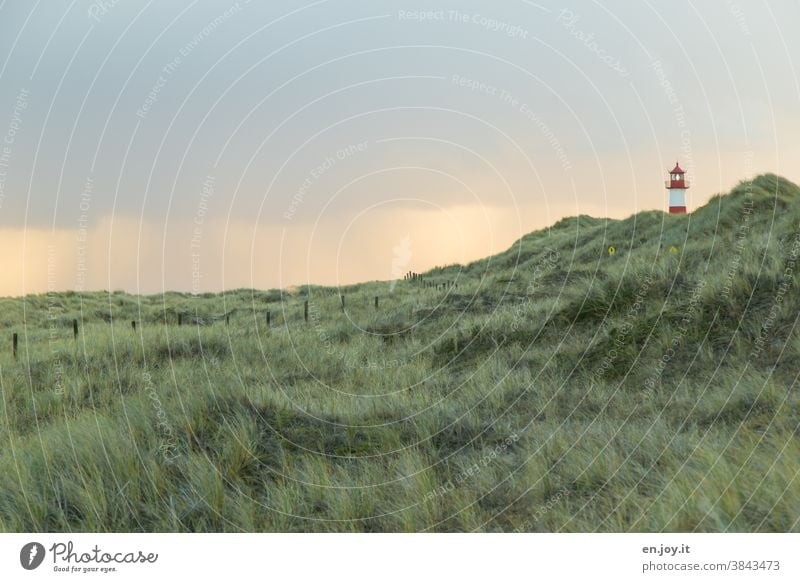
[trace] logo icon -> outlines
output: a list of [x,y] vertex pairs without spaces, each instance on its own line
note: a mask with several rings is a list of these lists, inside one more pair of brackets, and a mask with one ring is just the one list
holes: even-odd
[[45,549],[43,545],[37,542],[31,542],[24,545],[20,552],[20,562],[23,568],[27,570],[33,570],[39,567],[42,563],[45,557]]
[[679,249],[674,245],[669,248],[669,253],[673,254],[677,254],[679,251]]
[[609,246],[607,250],[608,254],[611,255],[615,254],[616,252],[616,248],[613,246]]

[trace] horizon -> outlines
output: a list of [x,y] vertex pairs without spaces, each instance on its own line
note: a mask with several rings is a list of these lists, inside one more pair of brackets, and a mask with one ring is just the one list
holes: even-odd
[[798,184],[800,82],[790,55],[800,53],[800,39],[783,34],[779,23],[798,20],[800,6],[787,0],[756,8],[721,1],[697,6],[687,1],[663,6],[576,2],[568,6],[525,2],[488,7],[479,2],[424,4],[317,2],[290,8],[241,2],[182,2],[156,9],[132,3],[91,3],[62,13],[11,3],[0,4],[0,135],[0,231],[6,275],[0,281],[0,296],[11,297],[60,291],[122,291],[146,296],[171,291],[195,294],[243,289],[281,289],[309,284],[331,286],[391,280],[440,265],[463,264],[502,252],[524,235],[581,214],[618,220],[645,210],[667,210],[665,178],[677,159],[687,172],[689,212],[753,176],[771,172]]
[[[373,279],[367,279],[330,285],[313,281],[308,281],[301,283],[288,283],[281,287],[241,287],[222,289],[215,291],[199,291],[171,289],[165,289],[154,292],[138,292],[121,289],[87,289],[79,290],[67,288],[61,289],[48,289],[44,291],[29,293],[25,295],[0,295],[0,299],[11,299],[42,295],[75,293],[87,295],[99,293],[113,295],[122,293],[130,296],[149,297],[172,294],[188,295],[192,297],[201,297],[208,294],[222,295],[243,292],[267,292],[271,291],[290,292],[306,287],[318,287],[324,289],[353,286],[359,286],[377,283],[390,283],[404,279],[402,274],[399,278]],[[627,220],[635,217],[644,212],[659,211],[658,209],[648,209],[619,218],[612,218],[603,216],[581,215],[565,216],[542,228],[524,234],[507,247],[492,254],[476,258],[468,262],[473,262],[491,258],[506,251],[521,243],[522,238],[530,234],[549,230],[559,222],[582,216],[587,216],[592,219],[615,222]],[[793,185],[798,186],[795,182],[772,172],[765,172],[751,178],[740,180],[736,185],[751,183],[761,176],[772,176],[786,180]],[[462,267],[467,263],[451,263],[444,265],[434,265],[432,269],[455,266]],[[686,213],[690,218],[693,213],[705,207],[712,200],[708,199],[702,206],[690,210]],[[660,210],[665,218],[670,215],[667,210]],[[716,193],[722,196],[728,196],[731,192],[732,191]],[[425,275],[431,268],[417,274]]]

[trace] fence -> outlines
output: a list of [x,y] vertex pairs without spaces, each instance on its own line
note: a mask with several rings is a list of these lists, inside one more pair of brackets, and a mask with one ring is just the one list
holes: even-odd
[[[200,316],[197,312],[193,316],[185,312],[177,312],[173,321],[178,326],[183,326],[186,321],[197,326],[205,326],[224,321],[226,326],[230,326],[232,311],[218,315],[212,315]],[[458,283],[452,280],[442,281],[432,281],[421,274],[409,271],[403,278],[417,289],[430,289],[438,291],[458,290]],[[14,331],[12,335],[12,353],[15,360],[18,356],[19,340],[18,332]],[[71,319],[73,338],[77,343],[80,333],[80,327],[78,319]],[[309,315],[310,303],[308,298],[303,300],[303,318],[305,323],[309,323]],[[340,312],[347,313],[346,293],[340,291],[339,296]],[[135,333],[137,329],[141,331],[144,321],[133,319],[130,323],[131,331]],[[272,310],[265,310],[265,324],[268,329],[273,326]],[[375,310],[381,310],[381,297],[376,295],[371,298]],[[166,314],[160,323],[164,325],[169,325],[171,321]],[[110,318],[109,323],[113,322],[113,318]],[[283,323],[289,323],[285,318]]]

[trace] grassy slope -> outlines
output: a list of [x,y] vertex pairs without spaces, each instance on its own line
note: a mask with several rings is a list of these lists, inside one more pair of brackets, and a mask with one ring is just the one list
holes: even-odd
[[[317,287],[267,292],[243,290],[220,295],[136,297],[120,293],[61,294],[1,300],[0,321],[9,345],[0,354],[2,397],[0,405],[0,530],[194,531],[370,531],[596,531],[800,531],[800,399],[796,377],[800,366],[798,272],[800,188],[769,174],[714,200],[688,217],[645,212],[621,221],[575,217],[524,237],[505,253],[467,265],[434,269],[427,281],[458,283],[442,292],[414,283],[369,283],[346,288],[347,312],[340,310],[337,290]],[[202,325],[175,326],[178,313],[201,317]],[[10,331],[20,332],[19,361],[10,355]],[[71,319],[82,320],[79,341],[72,341]],[[303,323],[302,303],[310,298],[311,322]],[[272,312],[272,327],[264,326],[267,309]]]

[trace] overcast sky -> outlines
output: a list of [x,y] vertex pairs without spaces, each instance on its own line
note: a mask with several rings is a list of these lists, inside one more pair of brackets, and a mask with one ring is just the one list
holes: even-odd
[[665,173],[678,159],[693,183],[688,196],[690,210],[755,173],[774,172],[800,182],[800,36],[800,3],[794,1],[576,1],[568,2],[488,1],[148,2],[125,0],[54,2],[0,0],[0,255],[5,265],[0,291],[4,295],[67,289],[123,289],[150,293],[170,289],[193,291],[390,279],[401,272],[474,259],[506,249],[523,234],[577,213],[622,218],[640,210],[666,208]]

